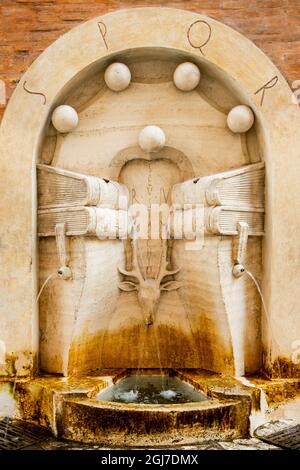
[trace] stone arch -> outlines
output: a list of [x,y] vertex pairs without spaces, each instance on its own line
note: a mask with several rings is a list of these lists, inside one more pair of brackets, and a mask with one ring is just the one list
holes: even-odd
[[[268,367],[280,357],[287,361],[292,353],[291,343],[299,337],[299,326],[298,306],[291,293],[297,292],[297,255],[293,255],[299,246],[297,235],[300,228],[300,211],[294,209],[299,198],[297,175],[300,169],[299,131],[300,127],[299,111],[292,101],[290,89],[280,72],[256,46],[239,33],[217,21],[196,13],[167,8],[140,8],[114,12],[91,20],[75,28],[60,38],[44,51],[24,75],[9,102],[2,123],[0,132],[1,207],[1,289],[0,330],[8,352],[17,352],[19,360],[17,364],[18,373],[25,375],[32,373],[38,351],[38,314],[36,302],[37,286],[36,187],[35,166],[52,110],[64,99],[70,89],[82,81],[98,63],[107,63],[121,52],[150,48],[172,49],[178,56],[188,54],[193,60],[211,71],[233,89],[243,103],[250,105],[256,114],[267,175],[266,208],[266,234],[264,244],[264,271],[263,286],[269,318],[264,327],[264,341]],[[272,349],[274,342],[270,342],[270,334],[278,346],[277,350]]]
[[[159,152],[155,154],[155,159],[166,159],[172,161],[176,165],[177,165],[181,173],[183,179],[187,179],[192,178],[194,173],[192,165],[190,161],[186,155],[182,152],[174,148],[166,146]],[[116,168],[119,173],[126,163],[136,158],[137,155],[142,153],[139,147],[134,147],[125,149],[114,156],[110,164],[112,166]]]

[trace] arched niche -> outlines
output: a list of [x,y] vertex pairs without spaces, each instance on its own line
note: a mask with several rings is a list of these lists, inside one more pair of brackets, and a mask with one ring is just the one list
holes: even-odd
[[[36,301],[38,286],[36,164],[42,158],[52,158],[50,118],[52,110],[60,103],[75,102],[83,114],[86,103],[101,91],[101,70],[112,61],[120,59],[131,63],[138,81],[139,71],[138,63],[142,57],[147,71],[151,70],[151,60],[168,60],[174,63],[189,59],[199,65],[207,82],[205,98],[213,107],[221,101],[214,93],[227,94],[219,110],[224,115],[235,101],[251,106],[256,116],[255,138],[250,135],[248,141],[241,142],[255,161],[261,159],[266,163],[266,194],[265,201],[266,215],[263,248],[263,290],[267,312],[263,311],[263,343],[265,362],[264,367],[272,373],[282,363],[288,376],[299,373],[291,359],[295,340],[299,339],[300,329],[296,298],[299,250],[297,235],[300,225],[297,179],[300,164],[298,143],[300,118],[299,111],[291,99],[291,91],[279,71],[261,51],[245,37],[221,23],[199,14],[168,8],[141,8],[114,12],[87,22],[77,27],[57,40],[37,59],[22,78],[9,103],[1,127],[1,258],[1,334],[8,353],[16,354],[16,370],[19,375],[31,375],[37,362],[39,343],[39,319]],[[90,82],[91,96],[81,94],[86,82]],[[162,77],[168,72],[162,67]]]

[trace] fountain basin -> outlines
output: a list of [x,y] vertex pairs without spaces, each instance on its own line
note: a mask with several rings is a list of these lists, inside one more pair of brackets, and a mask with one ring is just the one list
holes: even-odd
[[[31,379],[22,378],[9,382],[11,389],[15,391],[13,398],[15,410],[11,416],[46,427],[58,438],[99,445],[110,448],[176,446],[202,443],[210,439],[223,440],[249,437],[250,423],[258,413],[263,413],[262,402],[262,391],[266,398],[268,410],[266,415],[261,422],[268,421],[273,418],[278,419],[278,412],[286,409],[285,401],[289,400],[289,406],[294,407],[298,404],[300,389],[300,379],[281,379],[271,380],[259,375],[250,377],[246,380],[214,373],[200,369],[192,370],[185,369],[165,370],[166,378],[180,378],[185,385],[191,384],[193,389],[206,398],[202,401],[185,403],[154,404],[109,402],[99,399],[100,394],[109,391],[113,385],[121,384],[122,379],[136,380],[137,371],[133,369],[114,370],[98,370],[86,376],[58,377],[44,375]],[[159,370],[144,370],[138,372],[150,378],[159,374]],[[283,418],[290,417],[285,413]]]
[[97,400],[112,402],[126,403],[145,404],[153,405],[158,404],[174,404],[196,402],[201,402],[208,399],[204,394],[197,390],[189,384],[176,377],[170,377],[166,375],[161,376],[145,375],[132,375],[122,379],[108,388],[100,392],[95,398]]
[[[86,443],[93,443],[111,447],[169,446],[191,444],[210,439],[228,439],[248,436],[251,396],[244,393],[236,382],[224,385],[224,378],[217,375],[199,371],[194,374],[185,370],[166,370],[165,384],[174,385],[174,380],[178,388],[182,387],[192,395],[183,397],[184,403],[123,403],[104,400],[105,394],[111,393],[112,387],[135,383],[137,379],[135,370],[98,371],[90,376],[64,378],[47,376],[16,384],[16,395],[21,417],[49,428],[56,437]],[[157,370],[143,370],[137,380],[162,380]],[[256,389],[250,389],[251,394]],[[162,391],[159,386],[157,391]]]
[[65,400],[61,420],[61,437],[72,440],[88,443],[95,443],[107,446],[115,446],[119,447],[130,446],[138,447],[143,446],[149,446],[183,444],[190,444],[209,439],[225,439],[243,436],[247,428],[247,422],[241,418],[241,403],[231,400],[222,403],[214,400],[176,405],[153,405],[104,402],[91,399],[72,399]]

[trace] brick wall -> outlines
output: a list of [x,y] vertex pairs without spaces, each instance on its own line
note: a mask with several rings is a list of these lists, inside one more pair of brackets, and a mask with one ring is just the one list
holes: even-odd
[[[109,1],[95,0],[0,0],[0,77],[6,85],[8,99],[22,75],[38,55],[57,38],[78,24],[94,17],[117,9],[141,6],[166,6],[192,10],[212,17],[223,22],[241,32],[258,45],[273,61],[279,68],[290,83],[300,78],[300,0],[225,0],[181,1],[177,0],[160,2],[156,1],[113,0]],[[4,110],[4,104],[0,107],[0,120]]]

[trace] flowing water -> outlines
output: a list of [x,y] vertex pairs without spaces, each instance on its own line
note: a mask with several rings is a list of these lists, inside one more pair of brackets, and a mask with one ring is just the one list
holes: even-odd
[[147,375],[129,376],[121,380],[112,386],[100,392],[95,398],[97,400],[124,403],[147,404],[172,404],[198,402],[208,400],[205,395],[188,384],[182,381],[176,377]]
[[134,390],[137,394],[139,372],[140,372],[142,364],[142,360],[144,356],[144,352],[146,343],[146,339],[148,331],[149,326],[142,323],[141,329],[142,333],[142,340],[140,339],[141,335],[141,333],[140,332],[139,343],[139,356],[137,372],[135,385],[134,386]]
[[165,376],[162,367],[162,365],[160,351],[159,343],[158,338],[157,331],[154,327],[154,336],[156,345],[158,361],[159,361],[159,365],[161,380],[161,385],[163,392],[165,389],[165,379],[164,381]]
[[265,301],[263,296],[262,291],[258,282],[254,275],[249,271],[247,270],[245,270],[245,272],[252,280],[255,285],[260,296],[265,313],[269,321],[267,308],[266,307]]
[[[269,414],[271,413],[267,400],[266,394],[264,390],[259,387],[260,391],[260,405],[259,410],[252,410],[249,418],[250,424],[250,435],[253,435],[254,430],[259,426],[267,422],[270,418]],[[263,294],[260,286],[257,280],[253,274],[249,271],[245,269],[245,272],[250,278],[254,284],[260,296],[263,308],[265,315],[267,325],[270,333],[270,337],[271,347],[272,349],[272,344],[277,344],[274,339],[272,332],[272,326],[268,312]],[[245,385],[255,387],[251,382],[244,377],[237,377],[238,380]]]
[[[46,279],[42,285],[37,296],[36,300],[36,304],[37,304],[44,289],[48,283],[51,279],[58,276],[58,273],[56,272],[52,273],[46,278]],[[9,418],[7,418],[6,421],[6,425],[4,434],[4,438],[7,439],[7,434],[12,420]],[[16,386],[18,377],[16,372],[14,380],[12,394],[13,399],[15,398]]]
[[[252,408],[249,418],[250,430],[250,434],[252,437],[256,428],[266,423],[268,416],[269,410],[269,406],[267,402],[267,399],[265,391],[262,388],[258,387],[260,391],[260,405],[258,410]],[[250,382],[247,378],[243,377],[236,377],[236,379],[246,386],[256,388],[256,386]]]
[[[9,428],[10,425],[13,419],[8,417],[4,419],[6,419],[6,423],[5,427],[4,436],[5,442],[7,439],[7,435]],[[18,375],[17,377],[17,373],[16,373],[13,384],[12,397],[14,401],[15,399],[16,386]]]
[[[270,340],[270,348],[275,354],[279,352],[279,348],[278,344],[275,339],[275,335],[273,335],[273,330],[268,311],[266,305],[264,297],[260,286],[257,280],[253,274],[245,268],[245,272],[250,278],[256,287],[257,290],[260,296],[264,312],[265,312],[265,317],[267,325],[269,330]],[[279,378],[280,376],[280,370],[279,372]]]
[[52,273],[51,273],[46,279],[42,285],[36,299],[36,303],[38,303],[40,297],[44,289],[48,283],[51,279],[58,276],[58,273],[56,272]]

